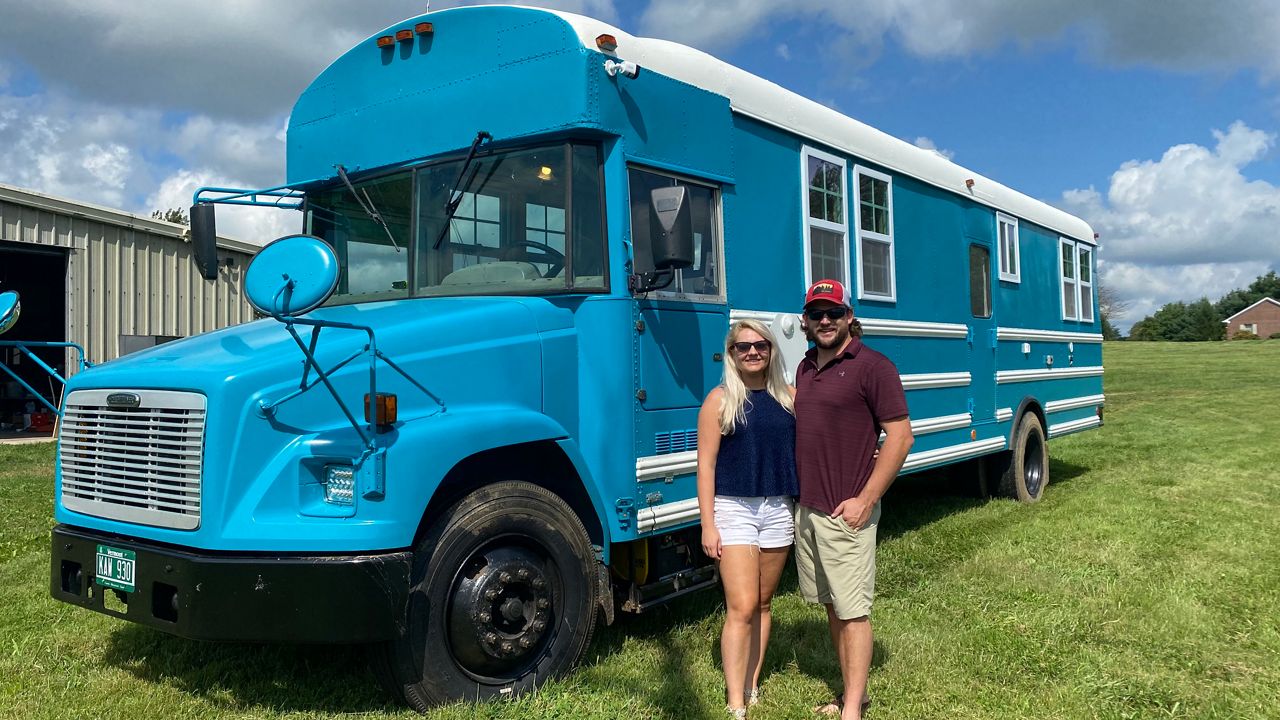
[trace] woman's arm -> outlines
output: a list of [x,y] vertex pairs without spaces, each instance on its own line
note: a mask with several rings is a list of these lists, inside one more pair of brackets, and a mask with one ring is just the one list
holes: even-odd
[[698,416],[697,433],[697,493],[702,532],[702,543],[704,551],[710,558],[719,559],[721,551],[720,536],[714,522],[715,468],[721,439],[719,415],[723,392],[721,387],[717,387],[709,393],[702,406]]

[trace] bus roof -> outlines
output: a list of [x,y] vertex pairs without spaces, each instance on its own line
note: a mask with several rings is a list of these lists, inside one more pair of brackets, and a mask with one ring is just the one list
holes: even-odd
[[562,19],[573,28],[585,48],[595,51],[597,35],[612,34],[618,41],[617,56],[651,70],[723,96],[729,99],[732,111],[964,197],[1078,240],[1095,243],[1093,231],[1085,221],[1039,200],[1030,197],[954,163],[935,152],[917,147],[696,49],[671,41],[633,36],[602,21],[563,11],[546,10]]

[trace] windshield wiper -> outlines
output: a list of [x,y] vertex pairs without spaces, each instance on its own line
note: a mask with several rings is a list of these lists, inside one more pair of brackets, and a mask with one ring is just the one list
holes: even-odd
[[340,177],[364,212],[382,227],[397,253],[401,251],[388,225],[382,216],[377,210],[367,192],[363,191],[363,198],[350,181],[343,165],[339,164],[335,166]]
[[441,230],[433,246],[433,250],[438,249],[448,233],[452,219],[460,204],[466,188],[470,186],[471,180],[474,179],[475,173],[463,184],[463,179],[472,162],[479,147],[486,140],[492,140],[492,136],[484,130],[478,132],[462,165],[444,206],[445,216]]

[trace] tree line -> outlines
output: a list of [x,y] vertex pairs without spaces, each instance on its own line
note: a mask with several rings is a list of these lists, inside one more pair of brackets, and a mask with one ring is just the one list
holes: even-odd
[[1223,339],[1225,328],[1223,321],[1265,297],[1269,297],[1280,300],[1280,278],[1274,270],[1260,276],[1245,289],[1232,290],[1217,301],[1211,303],[1207,297],[1190,303],[1180,301],[1168,303],[1152,314],[1135,323],[1130,330],[1129,339],[1147,341],[1206,341]]

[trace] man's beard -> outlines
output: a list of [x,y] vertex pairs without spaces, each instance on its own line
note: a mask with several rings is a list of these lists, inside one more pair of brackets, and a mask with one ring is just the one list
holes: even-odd
[[826,350],[839,348],[849,339],[850,335],[848,328],[838,328],[830,341],[824,342],[814,329],[810,331],[811,338],[817,347]]

